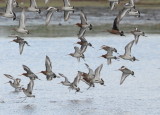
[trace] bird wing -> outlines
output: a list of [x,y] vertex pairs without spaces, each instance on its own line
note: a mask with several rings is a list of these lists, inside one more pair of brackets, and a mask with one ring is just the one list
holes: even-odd
[[81,78],[79,71],[73,82],[73,83],[76,87],[78,84],[81,79]]
[[128,8],[123,8],[119,13],[115,19],[113,25],[113,29],[118,30],[119,30],[118,27],[120,22],[126,14],[128,12],[129,12],[130,9]]
[[135,44],[137,44],[139,40],[139,36],[141,35],[135,35]]
[[87,45],[81,45],[80,52],[82,54],[86,51],[87,47]]
[[85,63],[86,67],[87,67],[89,72],[88,71],[88,75],[93,76],[94,74],[93,68],[92,70],[89,66],[89,65]]
[[120,81],[120,85],[123,83],[127,76],[131,75],[127,73],[123,73]]
[[8,74],[3,74],[8,78],[14,80],[16,79],[12,76]]
[[55,11],[51,9],[47,11],[46,18],[45,23],[46,21],[46,25],[48,25],[50,22],[54,12]]
[[33,73],[26,65],[22,65],[24,70],[28,73],[32,74]]
[[24,47],[25,44],[23,40],[22,42],[19,43],[19,50],[20,54],[22,54]]
[[95,72],[95,76],[94,80],[99,80],[100,78],[100,73],[102,69],[103,65],[102,63],[101,65],[96,68]]
[[134,41],[134,40],[130,42],[125,46],[125,54],[123,55],[127,55],[130,56],[131,54],[131,49],[133,45]]
[[6,6],[6,8],[5,12],[11,14],[9,13],[13,13],[13,0],[8,0]]
[[14,37],[18,38],[16,39],[19,40],[24,40],[24,39],[18,36],[18,35]]
[[84,37],[85,31],[86,33],[86,28],[82,28],[82,26],[79,31],[78,36],[79,38]]
[[37,4],[35,0],[30,0],[30,7],[35,8],[37,8]]
[[32,93],[34,85],[34,81],[32,80],[30,80],[29,84],[27,86],[27,91],[31,93]]
[[108,60],[107,58],[107,63],[108,65],[112,63],[110,57]]
[[85,25],[86,23],[87,25],[87,18],[84,12],[83,11],[82,9],[80,15],[81,24]]
[[132,6],[135,6],[134,0],[129,0],[129,4]]
[[69,0],[63,0],[64,4],[65,7],[69,7],[70,5],[70,4]]
[[110,1],[110,9],[113,10],[115,6],[115,4],[118,4],[118,2],[114,1]]
[[119,27],[118,29],[119,24],[117,20],[117,16],[114,20],[112,29],[114,30],[118,30],[119,32]]
[[70,15],[70,11],[64,11],[64,20],[67,21],[69,19]]
[[49,57],[47,55],[45,61],[46,71],[51,72],[52,70],[52,64]]
[[19,22],[19,28],[21,28],[25,29],[25,23],[26,19],[25,14],[25,9],[23,9],[21,13],[21,16]]
[[59,74],[60,76],[65,78],[65,82],[66,82],[70,83],[67,77],[60,73]]
[[77,54],[75,53],[80,53],[80,49],[76,46],[74,47],[75,51],[74,53]]

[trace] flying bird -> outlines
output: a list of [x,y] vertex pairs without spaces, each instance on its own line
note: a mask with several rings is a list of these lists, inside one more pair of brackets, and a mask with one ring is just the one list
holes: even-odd
[[22,38],[17,35],[13,36],[17,38],[17,39],[12,40],[11,42],[14,42],[19,44],[19,50],[20,54],[22,54],[25,44],[28,46],[30,46],[27,41],[26,41]]
[[70,17],[70,13],[73,12],[74,14],[74,10],[75,10],[73,6],[70,5],[70,1],[68,0],[63,0],[64,5],[61,9],[63,12],[64,10],[64,21],[67,21]]
[[135,44],[137,44],[139,40],[140,35],[141,36],[145,36],[146,37],[144,32],[140,31],[138,28],[134,28],[136,29],[130,32],[134,35],[135,40]]
[[8,0],[6,5],[6,9],[5,12],[2,13],[1,11],[0,15],[5,17],[8,18],[13,18],[14,21],[16,19],[16,15],[13,11],[13,0]]
[[80,62],[80,58],[84,59],[85,58],[84,54],[83,54],[86,48],[85,47],[82,51],[79,47],[76,46],[74,47],[75,51],[74,53],[67,54],[73,57],[77,58],[78,62]]
[[128,76],[131,75],[135,77],[134,74],[134,72],[124,66],[123,66],[119,69],[122,73],[121,79],[120,82],[120,86]]
[[50,22],[53,15],[53,13],[58,11],[58,9],[54,7],[49,7],[47,10],[46,19],[45,23],[47,26]]
[[80,17],[81,23],[76,23],[77,26],[80,27],[79,33],[78,34],[78,38],[83,38],[85,33],[87,29],[92,30],[93,26],[90,24],[88,24],[86,15],[85,14],[83,11],[84,10],[81,10],[80,15]]
[[44,71],[39,72],[45,75],[46,75],[46,79],[50,81],[54,78],[58,77],[57,76],[52,70],[52,64],[49,57],[47,56],[46,55],[45,64],[46,70]]
[[41,13],[41,11],[37,6],[36,0],[30,0],[30,7],[28,7],[28,11]]
[[24,70],[28,73],[24,73],[19,76],[23,75],[30,78],[30,80],[32,80],[39,79],[40,80],[37,76],[37,75],[34,74],[30,69],[30,68],[25,65],[22,65]]
[[4,74],[4,76],[8,78],[13,80],[14,81],[10,81],[6,83],[10,83],[10,84],[15,90],[17,92],[21,91],[21,87],[23,86],[20,85],[21,79],[17,78],[15,78],[12,76],[8,74]]
[[136,40],[132,40],[132,41],[128,43],[125,47],[125,53],[124,54],[119,56],[121,58],[125,60],[135,61],[137,61],[135,60],[140,61],[137,59],[133,56],[131,56],[131,49],[135,41]]
[[20,33],[25,34],[29,34],[29,31],[27,30],[25,25],[26,23],[25,9],[23,9],[21,13],[21,16],[19,22],[19,27],[17,28],[12,29]]

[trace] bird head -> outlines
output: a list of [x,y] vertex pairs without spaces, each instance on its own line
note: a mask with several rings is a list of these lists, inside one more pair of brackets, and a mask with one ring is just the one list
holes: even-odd
[[121,31],[120,34],[120,36],[125,36],[123,31]]
[[104,85],[104,81],[101,77],[101,83],[99,84]]

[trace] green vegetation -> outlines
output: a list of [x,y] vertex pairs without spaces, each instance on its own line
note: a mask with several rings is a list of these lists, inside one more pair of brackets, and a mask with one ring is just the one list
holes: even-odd
[[[105,7],[109,5],[107,1],[108,0],[71,0],[71,4],[76,7],[83,7],[87,6],[94,7]],[[154,9],[160,8],[159,5],[160,7],[160,0],[138,0],[140,1],[135,4],[142,7],[139,8],[153,8],[151,9],[155,8]],[[63,0],[50,0],[50,3],[46,5],[44,4],[44,0],[37,0],[37,5],[40,7],[46,7],[50,6],[59,7],[63,6]],[[16,0],[19,2],[20,6],[26,7],[29,6],[29,0],[21,0]],[[4,0],[0,0],[0,7],[5,7],[5,3]],[[127,1],[128,0],[124,0],[122,3],[122,4]],[[22,5],[22,1],[25,3],[23,4]]]

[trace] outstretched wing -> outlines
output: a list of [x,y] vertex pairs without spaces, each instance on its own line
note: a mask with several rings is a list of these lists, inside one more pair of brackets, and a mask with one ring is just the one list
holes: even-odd
[[63,0],[65,8],[66,7],[70,7],[70,3],[69,0]]
[[20,54],[22,54],[24,47],[25,43],[23,42],[25,41],[19,43],[19,50]]
[[131,49],[133,45],[134,41],[134,40],[130,42],[125,46],[125,55],[126,55],[130,56],[131,54]]
[[23,9],[21,13],[21,16],[19,22],[19,28],[25,29],[25,24],[26,20],[25,13],[25,9]]
[[64,11],[64,20],[67,21],[69,19],[70,15],[70,11]]
[[30,0],[30,7],[37,8],[37,4],[35,0]]
[[82,9],[80,15],[81,24],[85,25],[86,23],[87,25],[87,18],[84,12],[83,11]]
[[28,73],[30,74],[34,73],[25,65],[22,65],[24,70]]
[[49,57],[47,55],[46,58],[45,62],[46,70],[46,71],[51,72],[52,70],[52,64]]
[[8,78],[14,80],[14,77],[8,74],[3,74]]
[[131,75],[127,73],[123,73],[120,81],[120,85],[123,83],[127,76]]
[[102,69],[103,65],[102,63],[100,66],[96,68],[95,72],[95,76],[94,80],[99,80],[100,78],[100,73]]
[[65,78],[65,82],[70,83],[67,77],[60,73],[59,74],[60,76]]
[[27,86],[27,91],[31,93],[31,95],[33,90],[34,84],[34,80],[30,80],[29,84]]

